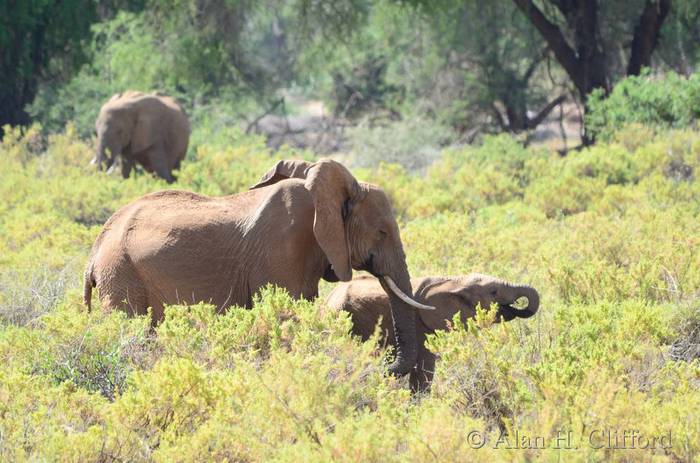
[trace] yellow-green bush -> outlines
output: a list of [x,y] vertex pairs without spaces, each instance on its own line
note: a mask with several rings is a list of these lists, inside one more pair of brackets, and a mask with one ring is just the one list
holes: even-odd
[[[449,461],[700,461],[700,181],[700,134],[688,130],[657,134],[643,127],[627,127],[606,143],[562,157],[539,149],[525,148],[509,137],[488,138],[480,147],[451,148],[421,176],[410,175],[394,164],[355,172],[358,178],[380,184],[393,199],[412,275],[484,272],[535,285],[543,295],[540,312],[533,318],[495,326],[487,315],[429,339],[430,346],[439,356],[432,392],[411,398],[405,380],[384,376],[384,351],[349,336],[349,318],[324,307],[323,301],[293,301],[281,289],[265,288],[250,311],[234,310],[219,315],[207,304],[169,307],[164,322],[152,332],[146,318],[130,319],[120,313],[86,312],[81,302],[82,269],[95,236],[108,216],[135,197],[170,186],[145,174],[125,180],[96,171],[88,165],[94,148],[69,129],[44,140],[37,129],[8,129],[0,149],[0,387],[0,460],[5,461],[403,461],[426,460]],[[183,164],[176,187],[219,196],[244,190],[280,158],[309,157],[309,153],[269,152],[260,141],[232,130],[214,134],[202,131],[193,157]],[[601,444],[604,431],[671,439],[670,447],[613,449]]]

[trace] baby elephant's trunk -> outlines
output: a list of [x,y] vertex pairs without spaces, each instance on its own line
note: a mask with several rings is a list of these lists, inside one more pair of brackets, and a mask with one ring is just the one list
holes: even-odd
[[523,297],[527,299],[528,303],[526,307],[515,311],[515,316],[519,318],[528,318],[536,314],[539,308],[540,300],[539,294],[533,287],[526,285],[509,285],[513,292],[513,298],[511,304],[515,303],[518,299]]

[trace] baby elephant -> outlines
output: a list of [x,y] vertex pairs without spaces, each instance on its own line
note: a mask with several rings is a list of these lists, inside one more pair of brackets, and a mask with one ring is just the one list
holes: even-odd
[[[448,277],[423,277],[411,279],[415,299],[420,302],[435,307],[433,311],[424,310],[418,311],[416,327],[418,338],[418,361],[410,376],[411,389],[415,392],[427,389],[432,379],[436,356],[425,348],[424,343],[426,334],[431,334],[438,330],[445,330],[458,311],[462,322],[475,316],[477,303],[487,310],[494,302],[498,307],[496,320],[510,321],[516,318],[528,318],[534,315],[539,307],[539,294],[534,288],[524,285],[515,285],[491,276],[479,274],[471,274],[466,276]],[[368,276],[363,276],[338,285],[329,296],[327,302],[328,306],[337,310],[345,310],[351,314],[353,325],[352,332],[366,341],[372,334],[381,316],[381,333],[388,344],[395,345],[389,301],[376,279]],[[527,298],[527,307],[520,309],[513,306],[518,298]]]

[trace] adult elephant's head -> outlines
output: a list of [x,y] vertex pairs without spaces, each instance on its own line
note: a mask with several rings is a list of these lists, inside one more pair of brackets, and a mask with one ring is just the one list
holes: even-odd
[[[421,300],[435,306],[437,310],[429,312],[420,312],[421,320],[432,330],[447,329],[447,323],[459,312],[462,323],[476,315],[476,307],[479,303],[483,309],[488,309],[494,302],[497,307],[496,321],[510,321],[516,318],[528,318],[536,314],[539,308],[540,299],[538,293],[533,287],[526,285],[517,285],[492,276],[477,274],[471,274],[466,276],[452,277],[426,278],[421,281],[416,289],[416,295],[420,295]],[[521,299],[527,300],[527,305],[521,308],[516,307],[516,302]]]
[[119,154],[131,143],[138,116],[138,109],[133,105],[125,104],[120,94],[112,97],[101,109],[95,124],[95,128],[97,136],[97,151],[93,162],[97,165],[98,169],[102,169],[104,164],[107,169],[111,168]]
[[303,179],[305,187],[310,193],[315,209],[313,228],[314,237],[330,263],[335,277],[343,282],[352,279],[352,270],[365,270],[377,278],[390,299],[393,324],[397,339],[396,360],[389,368],[390,372],[398,375],[407,374],[416,362],[417,351],[415,323],[416,309],[429,310],[434,309],[413,300],[410,278],[398,226],[387,197],[381,189],[373,185],[358,182],[346,168],[336,161],[322,160],[315,163],[303,161],[280,161],[264,175],[260,182],[250,188],[261,188],[289,178]]

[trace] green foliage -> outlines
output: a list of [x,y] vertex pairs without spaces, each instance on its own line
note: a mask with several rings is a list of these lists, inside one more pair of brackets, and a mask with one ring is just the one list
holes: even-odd
[[[544,58],[542,42],[533,27],[511,2],[442,1],[438,2],[397,2],[393,0],[381,0],[361,6],[349,1],[330,2],[339,9],[334,15],[346,18],[356,27],[347,33],[319,25],[321,31],[331,30],[329,39],[327,33],[310,33],[311,46],[300,53],[300,68],[316,76],[315,89],[335,112],[344,116],[366,115],[375,118],[388,112],[395,118],[400,115],[410,119],[437,120],[437,124],[457,129],[458,133],[476,129],[521,131],[527,127],[527,110],[539,110],[551,88],[551,84],[536,73]],[[509,111],[508,129],[499,125],[502,121],[493,117],[495,106]],[[304,12],[312,20],[325,12],[318,6]],[[356,14],[352,15],[346,10],[353,5]],[[424,3],[409,8],[405,3]]]
[[[537,112],[546,102],[547,96],[554,92],[551,83],[545,76],[536,74],[545,57],[544,43],[526,17],[518,12],[514,2],[508,1],[483,2],[473,1],[445,1],[443,7],[430,9],[428,17],[439,48],[451,50],[452,56],[444,62],[440,71],[443,79],[455,79],[460,85],[441,89],[447,94],[441,97],[451,99],[440,111],[451,125],[465,130],[472,129],[475,125],[487,123],[491,129],[517,132],[528,129],[528,111]],[[500,113],[499,117],[485,119],[485,115],[491,115],[494,111]],[[504,110],[495,109],[499,104]]]
[[36,98],[28,108],[29,114],[51,132],[61,131],[69,120],[77,126],[80,136],[89,136],[94,134],[94,126],[100,107],[114,94],[128,89],[148,91],[155,90],[173,90],[177,81],[172,71],[173,67],[172,56],[157,47],[157,38],[147,25],[144,13],[126,12],[122,11],[109,21],[93,26],[93,34],[92,47],[88,49],[92,56],[91,62],[82,67],[79,73],[62,86],[50,85],[42,86]]
[[663,38],[658,45],[658,55],[664,63],[679,73],[687,75],[691,73],[696,64],[700,59],[700,44],[697,39],[700,35],[700,4],[693,0],[675,0],[668,18],[665,22],[661,33]]
[[607,140],[627,124],[640,124],[662,128],[694,127],[700,115],[700,75],[694,74],[687,78],[671,72],[661,77],[653,76],[648,73],[638,76],[629,77],[619,82],[607,98],[599,91],[594,92],[588,101],[589,110],[586,116],[586,125],[595,135]]
[[349,154],[348,160],[353,166],[362,167],[375,167],[383,162],[401,165],[409,171],[423,171],[439,157],[441,153],[439,147],[447,145],[453,138],[453,133],[449,128],[431,120],[417,117],[413,117],[376,127],[368,126],[366,121],[355,127],[350,128],[346,131]]
[[43,349],[33,349],[26,357],[33,357],[30,372],[47,377],[55,384],[70,382],[76,386],[92,392],[98,392],[110,400],[126,389],[126,379],[137,368],[151,367],[155,353],[154,344],[147,335],[150,325],[145,318],[127,321],[124,314],[114,314],[109,317],[93,317],[75,316],[76,307],[60,306],[37,322],[45,336],[50,336],[53,342],[49,344],[43,344]]
[[83,40],[89,36],[90,24],[98,18],[94,2],[79,0],[60,2],[54,2],[43,0],[28,0],[17,3],[1,2],[0,7],[0,48],[2,52],[0,63],[0,125],[26,123],[27,119],[23,106],[33,100],[39,80],[71,70],[85,58],[81,45]]
[[[630,44],[643,7],[639,0],[600,3],[594,44],[579,43],[584,31],[576,29],[585,2],[563,4],[547,0],[537,3],[546,18],[571,42],[573,55],[588,56],[583,50],[598,49],[607,65],[574,66],[581,72],[559,65],[544,37],[512,0],[481,2],[470,0],[411,1],[381,0],[263,0],[113,0],[96,3],[74,0],[57,4],[35,0],[7,9],[0,33],[0,47],[8,52],[0,67],[0,121],[39,122],[47,132],[60,131],[71,120],[82,137],[90,136],[98,109],[112,94],[125,90],[160,91],[178,98],[194,121],[215,117],[218,124],[247,124],[283,95],[323,101],[335,116],[377,120],[419,119],[450,128],[468,140],[481,133],[528,131],[541,122],[559,96],[570,94],[572,84],[585,89],[579,99],[585,100],[592,87],[612,86],[625,74]],[[684,75],[690,75],[698,63],[698,4],[691,0],[674,0],[668,17],[663,24],[653,65],[662,72],[661,62]]]
[[[0,331],[0,460],[143,461],[203,460],[286,461],[403,461],[426,460],[453,461],[697,461],[700,454],[700,412],[697,289],[700,285],[700,188],[695,176],[700,166],[700,135],[692,130],[655,131],[647,127],[628,127],[614,135],[611,142],[561,157],[541,149],[525,148],[510,136],[486,137],[482,145],[448,149],[419,176],[393,163],[354,171],[357,177],[381,185],[390,195],[398,217],[412,275],[486,272],[537,287],[543,303],[535,318],[494,325],[493,312],[483,311],[465,326],[454,319],[452,330],[429,337],[429,347],[439,355],[432,392],[411,398],[406,380],[385,376],[385,350],[351,337],[349,316],[329,310],[321,301],[293,301],[283,290],[269,287],[260,292],[252,310],[232,309],[220,315],[207,304],[167,307],[164,322],[152,332],[146,317],[128,318],[123,313],[103,313],[96,298],[92,314],[81,303],[82,268],[101,225],[115,210],[140,195],[168,187],[161,181],[141,173],[125,181],[87,166],[94,148],[80,139],[71,125],[65,132],[42,139],[40,128],[8,129],[0,150]],[[280,158],[311,156],[286,150],[272,156],[260,140],[211,121],[195,130],[196,148],[183,165],[175,187],[218,196],[243,191]],[[596,450],[589,445],[590,431],[634,429],[646,436],[672,435],[671,449]],[[516,433],[546,438],[546,448],[493,448],[502,435],[513,440]],[[553,439],[571,430],[575,449],[555,449]],[[468,435],[477,429],[489,443],[477,450]]]
[[44,85],[28,109],[30,115],[50,132],[61,131],[69,120],[76,125],[79,134],[84,137],[93,134],[95,120],[101,106],[113,94],[127,90],[160,91],[177,98],[184,106],[193,122],[198,124],[200,118],[216,116],[220,119],[241,118],[243,114],[258,107],[254,100],[263,97],[279,72],[274,62],[265,70],[255,59],[256,50],[267,37],[271,24],[268,16],[255,29],[247,17],[257,12],[254,2],[242,1],[227,2],[183,0],[175,3],[149,0],[140,11],[121,11],[112,18],[92,27],[92,39],[85,48],[91,59],[70,79],[60,85]]
[[[290,14],[301,14],[305,27],[293,31],[306,46],[297,50],[298,83],[306,84],[310,92],[321,97],[336,115],[343,117],[387,117],[400,113],[408,115],[415,113],[410,107],[416,103],[417,92],[421,91],[430,79],[438,52],[425,24],[417,14],[390,1],[381,0],[375,2],[351,1],[333,2],[338,11],[328,8],[328,2],[314,2],[303,0]],[[327,16],[333,16],[332,20],[323,20]]]

